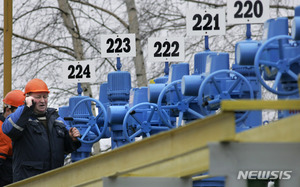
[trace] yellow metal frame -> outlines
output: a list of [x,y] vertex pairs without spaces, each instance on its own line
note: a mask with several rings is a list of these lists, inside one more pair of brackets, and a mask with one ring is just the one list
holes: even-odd
[[4,15],[4,62],[4,75],[3,82],[4,80],[3,89],[3,99],[9,91],[11,91],[12,69],[11,71],[12,61],[12,8],[13,0],[5,0],[3,1]]
[[300,100],[225,100],[221,101],[221,110],[224,111],[229,111],[248,110],[300,110]]
[[298,85],[299,95],[300,93],[300,73],[298,76]]
[[[274,105],[274,102],[260,101],[267,105],[260,104],[256,101],[243,101],[241,102],[231,101],[222,102],[222,112],[216,115],[194,121],[182,127],[158,134],[134,143],[129,144],[106,153],[94,156],[45,173],[10,185],[11,186],[52,186],[103,186],[102,177],[117,177],[121,176],[126,177],[132,176],[137,177],[190,177],[208,171],[209,167],[209,150],[207,146],[207,142],[225,142],[229,141],[242,142],[300,142],[300,127],[299,123],[300,119],[300,114],[279,120],[275,122],[236,134],[235,129],[234,112],[232,111],[243,109],[287,109],[286,107],[278,106]],[[291,102],[290,108],[295,109],[299,109],[299,102]],[[206,175],[198,178],[193,178],[194,181],[212,176]],[[247,103],[249,107],[239,107]],[[261,107],[256,108],[251,105],[256,105]],[[279,100],[276,104],[283,104]]]
[[188,125],[155,135],[137,142],[126,145],[106,153],[94,156],[46,173],[13,184],[10,186],[58,186],[63,184],[63,186],[102,186],[102,177],[132,176],[183,177],[191,176],[208,170],[209,156],[209,151],[207,147],[207,142],[224,141],[229,141],[233,140],[235,134],[234,117],[233,113],[223,113],[218,115],[195,121]]
[[300,114],[297,114],[271,123],[267,125],[265,125],[242,132],[235,135],[235,141],[240,142],[266,142],[264,143],[271,142],[279,142],[283,143],[288,142],[300,142],[300,134],[299,136],[300,128],[300,123],[299,125],[300,118]]

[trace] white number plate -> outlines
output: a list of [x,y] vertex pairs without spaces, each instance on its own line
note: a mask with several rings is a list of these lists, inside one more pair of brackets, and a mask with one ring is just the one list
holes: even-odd
[[170,38],[149,38],[148,41],[148,60],[154,62],[169,61],[173,61],[175,62],[180,61],[184,61],[185,57],[184,37],[174,37]]
[[135,34],[116,34],[114,35],[101,35],[101,55],[103,58],[108,57],[135,57],[136,55],[136,51]]
[[95,82],[96,78],[95,69],[95,62],[90,60],[86,60],[88,61],[75,61],[63,62],[62,69],[63,67],[63,81],[69,83],[74,83],[91,82]]
[[230,24],[238,24],[257,23],[262,23],[266,21],[269,17],[269,0],[227,0],[227,22]]
[[225,9],[210,9],[204,10],[206,9],[202,9],[194,10],[192,9],[187,11],[186,23],[187,23],[186,27],[188,36],[189,35],[208,35],[206,36],[215,35],[225,35],[226,30],[225,15]]

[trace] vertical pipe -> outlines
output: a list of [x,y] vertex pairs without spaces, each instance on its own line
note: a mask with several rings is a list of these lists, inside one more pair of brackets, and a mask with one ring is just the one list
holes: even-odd
[[12,62],[12,1],[14,0],[4,0],[4,7],[3,5],[4,11],[4,69],[3,88],[3,99],[9,91],[11,91],[12,73],[11,74]]
[[300,94],[300,73],[298,76],[298,84],[299,96]]
[[251,39],[251,24],[247,24],[246,27],[246,37],[247,39]]
[[167,62],[165,62],[165,66],[164,71],[165,75],[169,75],[169,63]]
[[82,93],[81,83],[78,83],[77,86],[77,91],[79,97],[80,95],[81,97]]
[[121,62],[120,57],[117,57],[117,71],[120,71],[122,66]]
[[209,50],[209,39],[207,35],[205,37],[205,50]]

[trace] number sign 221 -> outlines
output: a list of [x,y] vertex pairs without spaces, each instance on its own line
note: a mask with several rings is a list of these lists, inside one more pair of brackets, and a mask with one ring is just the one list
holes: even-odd
[[66,82],[72,83],[91,82],[95,82],[96,77],[95,74],[95,65],[94,61],[86,60],[88,61],[79,61],[63,62],[63,81]]
[[225,9],[212,9],[202,10],[204,9],[194,10],[193,9],[188,11],[186,19],[187,26],[186,24],[187,34],[190,35],[225,35],[226,30],[225,25],[226,27],[225,18]]

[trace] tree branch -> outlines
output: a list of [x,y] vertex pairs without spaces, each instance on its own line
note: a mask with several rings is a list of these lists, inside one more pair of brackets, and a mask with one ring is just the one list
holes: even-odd
[[191,2],[192,2],[206,5],[214,7],[223,7],[227,5],[228,4],[219,4],[206,2],[199,0],[200,1],[194,0],[186,0],[184,1]]
[[70,1],[83,4],[89,6],[93,7],[94,8],[107,13],[115,18],[127,29],[129,29],[129,25],[119,17],[115,14],[114,13],[102,8],[95,5],[91,4],[90,3],[79,0],[70,0]]
[[61,11],[63,11],[57,7],[47,6],[43,7],[41,7],[35,8],[30,11],[26,12],[25,13],[20,15],[19,17],[15,18],[14,17],[14,22],[15,22],[25,16],[35,11],[38,11],[42,9],[55,9]]
[[[86,42],[95,50],[100,54],[101,54],[101,52],[86,38],[82,37],[81,39]],[[114,64],[107,58],[105,58],[106,60],[115,71],[117,70]]]
[[[19,35],[15,33],[11,34],[15,37],[25,40],[32,42],[38,43],[46,46],[50,48],[54,49],[58,51],[69,55],[75,58],[75,55],[72,51],[71,53],[72,49],[64,46],[57,46],[47,43],[46,42],[34,39]],[[3,33],[4,29],[4,28],[0,27],[0,29]],[[68,50],[61,49],[64,48]]]
[[[224,7],[228,5],[226,4],[221,4],[211,3],[199,0],[184,0],[187,2],[191,2],[201,4],[207,5],[213,7]],[[296,8],[292,6],[280,5],[270,5],[270,8],[277,8],[275,9],[279,8],[286,9],[294,10]]]

